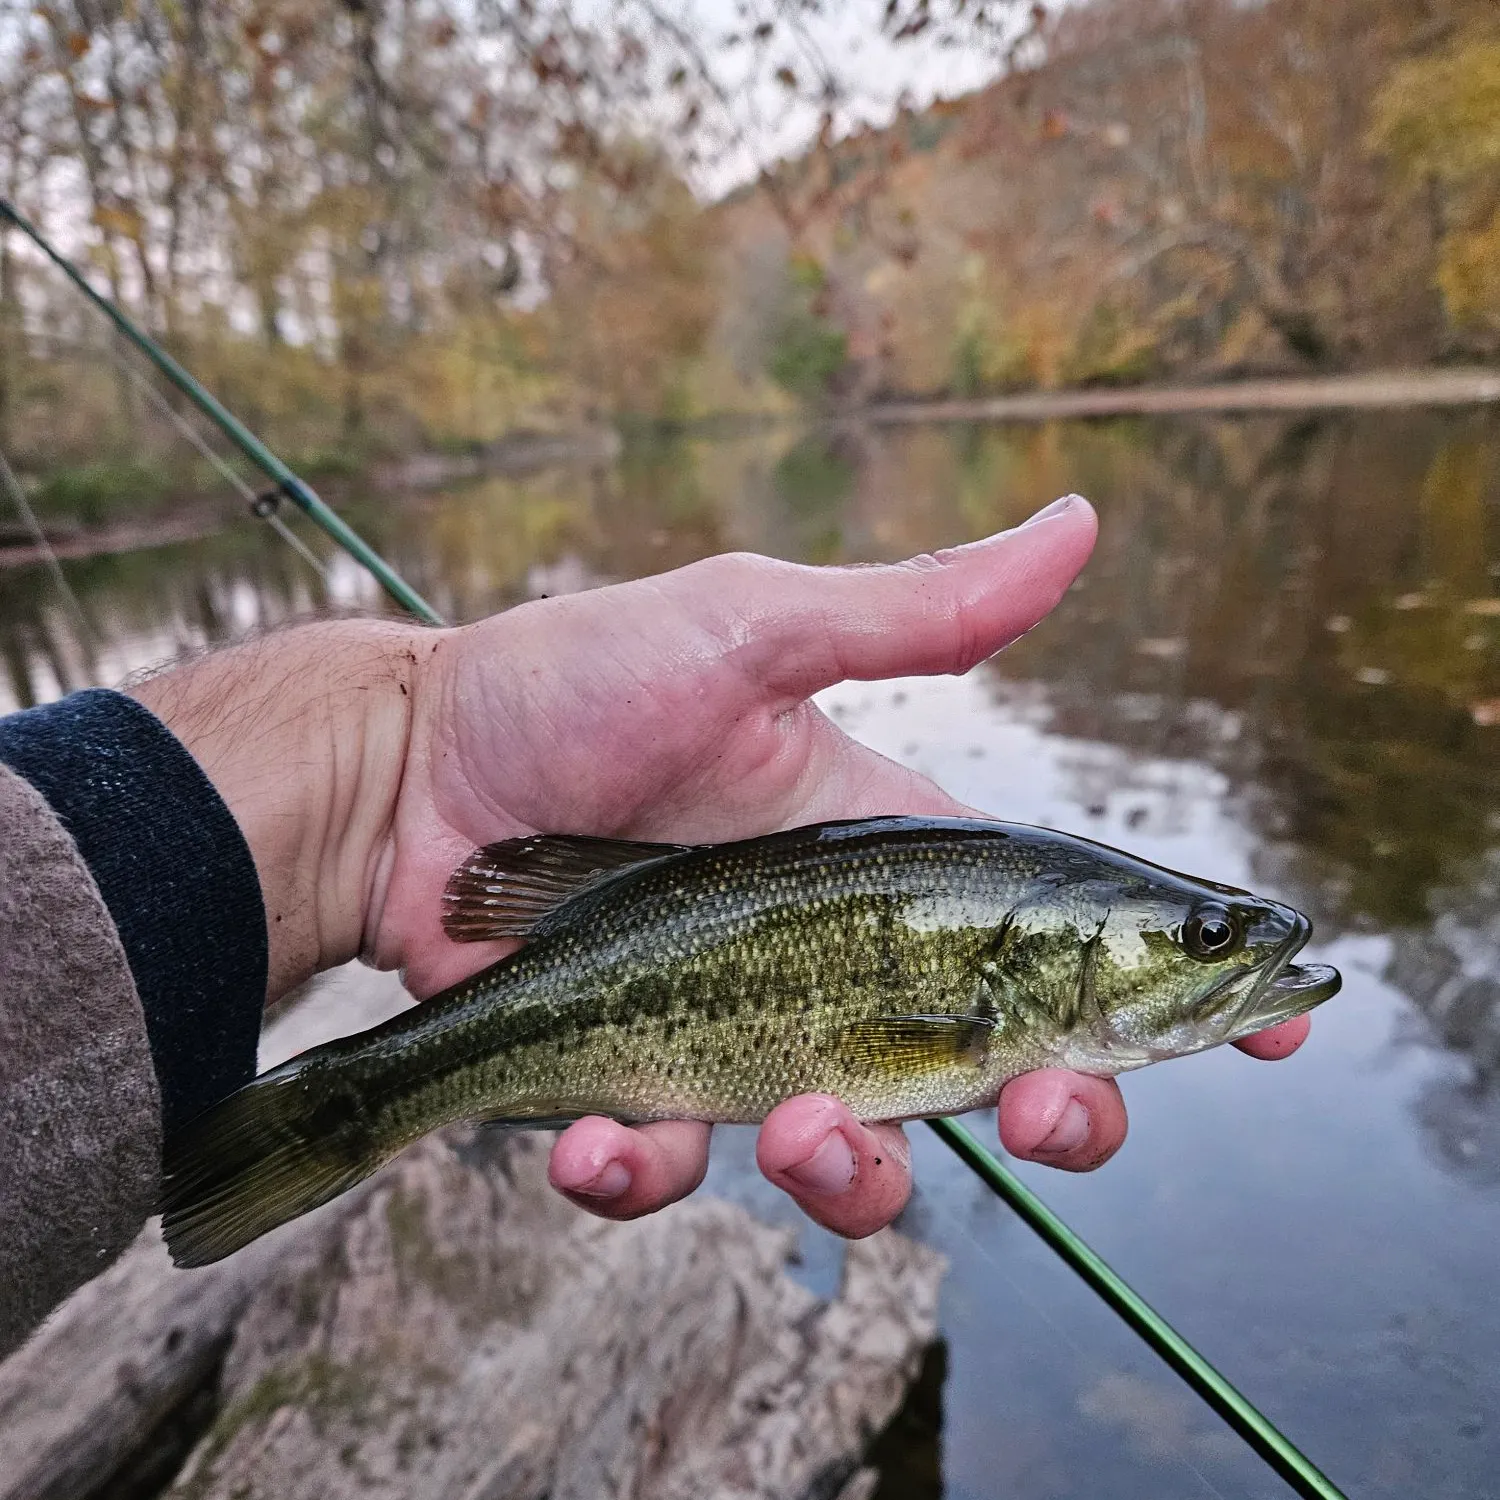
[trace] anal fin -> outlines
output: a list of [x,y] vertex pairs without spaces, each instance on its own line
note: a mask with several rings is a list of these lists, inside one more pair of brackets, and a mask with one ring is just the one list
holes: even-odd
[[443,896],[443,929],[455,941],[478,941],[534,935],[539,925],[571,898],[632,867],[689,852],[692,846],[567,835],[535,835],[496,842],[475,850],[451,876]]

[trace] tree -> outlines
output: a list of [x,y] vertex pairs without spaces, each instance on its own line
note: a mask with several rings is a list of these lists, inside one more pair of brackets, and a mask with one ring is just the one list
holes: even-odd
[[1375,99],[1372,144],[1387,153],[1411,193],[1428,204],[1439,244],[1436,278],[1454,331],[1490,353],[1500,352],[1500,27],[1492,17],[1477,16],[1436,53],[1407,60],[1395,69]]

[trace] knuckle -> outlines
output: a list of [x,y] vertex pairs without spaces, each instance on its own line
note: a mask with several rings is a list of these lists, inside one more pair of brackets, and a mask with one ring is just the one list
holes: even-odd
[[738,589],[751,587],[771,577],[785,565],[772,558],[748,551],[734,551],[714,555],[689,565],[685,571],[700,581],[717,589]]

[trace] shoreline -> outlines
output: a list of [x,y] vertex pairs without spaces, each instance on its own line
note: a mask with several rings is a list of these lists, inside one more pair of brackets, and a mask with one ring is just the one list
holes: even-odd
[[1212,412],[1314,410],[1500,404],[1500,368],[1466,367],[1445,370],[1392,370],[1343,375],[1269,377],[1204,385],[1117,387],[1034,392],[979,398],[885,401],[860,410],[836,414],[834,419],[888,425],[929,421],[1037,421],[1081,417]]
[[[958,422],[1036,422],[1130,415],[1271,412],[1500,405],[1500,368],[1463,367],[1446,370],[1393,370],[1329,376],[1269,377],[1212,384],[1057,390],[963,399],[910,398],[826,413],[728,413],[675,427],[683,437],[705,437],[728,426],[743,431],[788,423],[887,426]],[[439,488],[492,473],[514,478],[549,468],[613,463],[623,443],[611,428],[564,434],[518,434],[471,455],[421,453],[377,464],[354,482],[385,493]],[[220,528],[227,513],[221,497],[195,496],[157,516],[116,521],[96,529],[70,530],[51,536],[51,551],[59,559],[73,559],[198,539]],[[44,561],[45,551],[26,542],[0,540],[0,571]]]
[[49,541],[46,549],[30,542],[0,542],[0,571],[45,562],[49,554],[61,562],[103,555],[112,555],[202,539],[222,529],[228,511],[219,499],[208,499],[165,515],[115,522],[96,528],[82,528],[62,534],[44,532]]

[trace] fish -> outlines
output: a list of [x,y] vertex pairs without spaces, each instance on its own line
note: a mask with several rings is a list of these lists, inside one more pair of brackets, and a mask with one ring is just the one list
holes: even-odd
[[993,1106],[1007,1080],[1044,1065],[1109,1076],[1232,1041],[1320,1005],[1341,987],[1333,967],[1291,962],[1311,935],[1310,919],[1290,906],[1169,870],[1083,837],[1030,826],[964,818],[880,817],[820,823],[729,843],[684,846],[572,835],[535,835],[478,848],[452,876],[443,897],[443,928],[453,941],[525,939],[508,957],[370,1030],[316,1047],[259,1076],[177,1132],[164,1150],[163,1232],[176,1265],[204,1266],[347,1191],[420,1137],[458,1120],[546,1129],[594,1113],[631,1123],[667,1119],[754,1123],[794,1094],[837,1094],[861,1120],[905,1120]]

